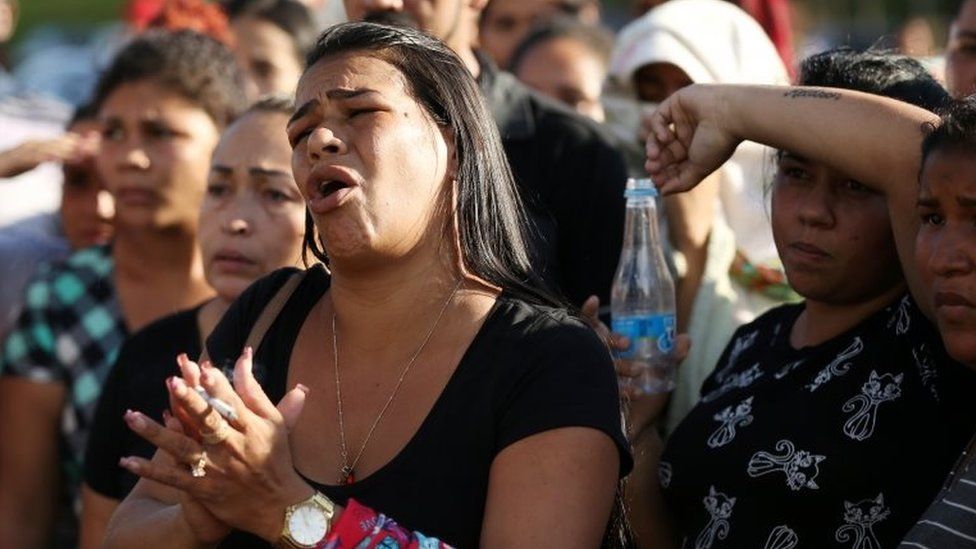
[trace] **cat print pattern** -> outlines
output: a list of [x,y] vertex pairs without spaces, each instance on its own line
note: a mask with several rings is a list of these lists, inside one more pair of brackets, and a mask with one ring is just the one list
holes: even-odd
[[779,525],[772,530],[763,548],[764,549],[792,549],[796,548],[799,542],[799,538],[793,529],[785,525]]
[[729,521],[736,501],[736,497],[730,497],[716,490],[714,486],[710,486],[708,495],[703,500],[705,508],[709,515],[709,520],[697,537],[695,543],[695,549],[710,549],[717,539],[724,540],[728,535],[730,527]]
[[874,432],[877,419],[878,409],[882,403],[894,400],[901,396],[901,384],[903,380],[904,374],[893,375],[889,373],[878,375],[876,371],[872,370],[868,381],[861,387],[861,393],[853,397],[843,405],[843,412],[855,412],[853,416],[846,421],[843,427],[844,434],[854,440],[863,441],[871,437]]
[[712,417],[721,424],[716,431],[708,438],[707,443],[708,447],[715,449],[725,445],[732,441],[735,437],[737,427],[745,427],[753,422],[752,407],[753,397],[749,397],[734,407],[730,405]]
[[874,530],[874,525],[890,516],[890,509],[884,505],[884,494],[879,494],[876,498],[862,501],[855,504],[844,500],[844,508],[843,519],[845,523],[836,530],[835,539],[839,542],[845,544],[853,541],[852,549],[881,549],[881,544]]
[[764,375],[758,363],[756,363],[748,369],[738,373],[729,376],[723,383],[723,384],[712,391],[702,398],[702,402],[711,402],[734,390],[746,388],[753,384],[753,383]]
[[820,371],[811,383],[806,386],[810,392],[814,392],[822,386],[833,379],[844,375],[848,372],[852,364],[852,359],[861,353],[864,349],[864,344],[862,338],[856,336],[853,342],[824,368]]
[[748,464],[747,471],[750,477],[754,478],[765,475],[780,472],[785,473],[787,486],[794,491],[805,489],[820,489],[815,480],[819,473],[819,464],[825,460],[827,456],[814,454],[805,450],[796,450],[795,446],[790,440],[780,440],[775,447],[777,454],[764,451],[760,451],[754,454]]

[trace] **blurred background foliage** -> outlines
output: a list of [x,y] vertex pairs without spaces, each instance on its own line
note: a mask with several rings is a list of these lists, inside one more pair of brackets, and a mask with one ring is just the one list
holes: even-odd
[[20,0],[21,17],[17,37],[21,37],[28,33],[30,29],[40,24],[52,23],[57,24],[87,26],[92,24],[114,20],[121,17],[124,2],[120,0]]

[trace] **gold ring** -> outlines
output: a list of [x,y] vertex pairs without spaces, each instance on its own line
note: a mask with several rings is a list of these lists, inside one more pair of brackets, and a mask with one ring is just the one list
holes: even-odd
[[213,431],[200,433],[204,444],[213,445],[222,443],[229,435],[231,429],[228,423],[222,419],[221,420],[219,426]]
[[190,466],[190,470],[191,474],[194,478],[203,478],[206,474],[206,463],[207,457],[205,452],[203,452],[195,463]]

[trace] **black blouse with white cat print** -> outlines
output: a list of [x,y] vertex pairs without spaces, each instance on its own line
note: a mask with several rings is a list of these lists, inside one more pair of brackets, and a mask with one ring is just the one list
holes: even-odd
[[844,547],[858,549],[894,547],[928,506],[976,425],[976,375],[947,358],[936,331],[907,295],[842,335],[820,345],[796,350],[789,345],[789,333],[803,305],[780,306],[737,330],[712,375],[703,383],[701,400],[669,438],[658,474],[668,506],[689,549],[745,548],[776,549]]

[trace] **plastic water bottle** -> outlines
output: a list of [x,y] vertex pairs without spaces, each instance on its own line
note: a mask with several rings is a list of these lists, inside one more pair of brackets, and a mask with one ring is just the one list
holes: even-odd
[[675,363],[672,356],[675,332],[675,296],[674,283],[666,264],[659,235],[656,208],[657,191],[650,179],[632,179],[628,180],[625,195],[627,199],[625,229],[622,251],[611,294],[611,312],[612,330],[630,339],[630,348],[617,354],[619,358],[627,359],[642,370],[638,376],[627,381],[644,393],[668,392],[674,388]]

